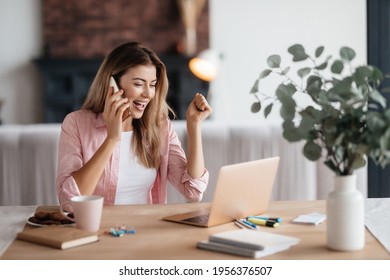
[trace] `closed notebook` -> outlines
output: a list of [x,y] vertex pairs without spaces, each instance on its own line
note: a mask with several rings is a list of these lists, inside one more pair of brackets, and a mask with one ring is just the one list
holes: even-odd
[[74,227],[62,226],[50,226],[48,227],[44,227],[33,229],[25,230],[17,234],[17,239],[34,243],[48,246],[61,249],[66,249],[98,241],[99,239],[98,234],[92,234],[88,232]]
[[234,246],[221,243],[206,241],[208,240],[205,240],[197,242],[197,248],[213,251],[234,255],[245,257],[254,258],[258,258],[263,257],[283,251],[289,249],[290,247],[289,245],[272,247],[267,249],[257,250],[248,249],[248,248]]
[[259,231],[238,229],[214,234],[209,237],[209,241],[217,243],[221,243],[238,247],[255,250],[261,250],[280,247],[283,248],[287,246],[291,246],[297,244],[299,241],[299,239],[291,236]]

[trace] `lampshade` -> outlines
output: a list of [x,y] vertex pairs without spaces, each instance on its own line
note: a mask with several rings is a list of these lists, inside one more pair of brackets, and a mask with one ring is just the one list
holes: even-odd
[[207,49],[199,53],[199,55],[191,59],[189,63],[189,67],[192,73],[196,76],[201,79],[209,82],[215,79],[218,73],[219,68],[220,58],[219,54],[215,51],[211,49]]

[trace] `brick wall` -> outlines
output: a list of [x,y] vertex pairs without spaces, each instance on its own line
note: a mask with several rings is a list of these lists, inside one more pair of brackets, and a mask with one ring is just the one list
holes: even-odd
[[[181,20],[176,0],[111,0],[107,1],[91,0],[42,0],[45,55],[51,58],[91,58],[104,56],[119,44],[129,41],[138,41],[151,48],[159,54],[176,51],[184,35],[184,27]],[[197,46],[199,52],[209,46],[209,16],[208,3],[206,3],[199,18],[197,29]]]

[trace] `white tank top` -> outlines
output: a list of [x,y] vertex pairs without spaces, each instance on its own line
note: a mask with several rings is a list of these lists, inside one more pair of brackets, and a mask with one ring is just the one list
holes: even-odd
[[120,159],[118,177],[117,189],[116,193],[115,204],[145,204],[149,203],[149,191],[155,180],[157,175],[157,170],[154,168],[147,168],[137,162],[137,159],[131,148],[131,140],[133,133],[132,131],[128,132],[122,132],[120,151]]

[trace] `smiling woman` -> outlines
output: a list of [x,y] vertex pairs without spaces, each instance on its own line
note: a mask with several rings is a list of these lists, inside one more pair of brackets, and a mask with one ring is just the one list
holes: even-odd
[[[205,167],[204,162],[201,133],[201,124],[213,111],[203,96],[196,93],[187,110],[188,155],[185,154],[168,117],[170,109],[166,101],[168,83],[165,65],[153,51],[134,41],[117,47],[106,57],[99,69],[81,109],[67,115],[62,125],[59,147],[57,180],[56,184],[59,200],[62,205],[74,196],[92,194],[104,196],[106,204],[123,204],[166,203],[167,180],[189,201],[200,201],[207,186],[209,174]],[[118,90],[110,84],[111,77],[115,80]]]
[[134,118],[138,119],[141,118],[147,105],[155,96],[155,90],[157,81],[156,74],[156,68],[152,65],[138,65],[128,70],[120,77],[118,84],[122,91],[119,91],[124,99],[126,97],[129,104],[130,120],[122,123],[122,127],[127,124],[130,127],[123,127],[124,130],[128,131],[133,129],[130,121]]

